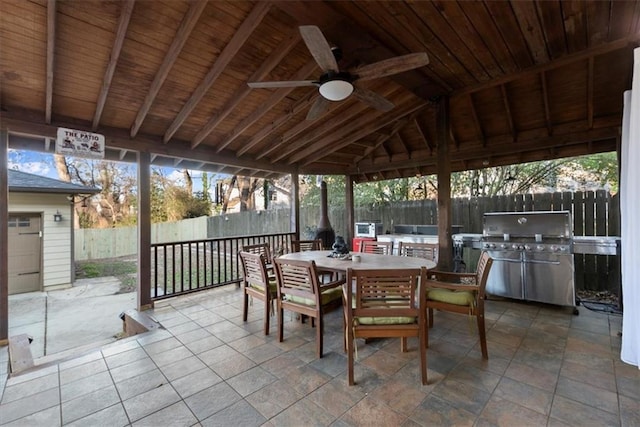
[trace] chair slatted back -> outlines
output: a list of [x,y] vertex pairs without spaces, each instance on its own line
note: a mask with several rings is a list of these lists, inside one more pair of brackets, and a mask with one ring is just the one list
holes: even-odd
[[366,241],[362,241],[360,245],[360,252],[369,253],[379,254],[384,255],[393,255],[393,242]]
[[299,252],[317,250],[322,250],[322,239],[315,239],[313,240],[291,240],[292,252]]
[[486,251],[483,251],[480,257],[477,265],[476,276],[476,283],[479,287],[478,292],[478,298],[481,302],[484,300],[485,290],[488,277],[493,260]]
[[[416,298],[419,291],[418,285],[423,273],[426,278],[426,269],[368,270],[353,270],[349,269],[347,275],[347,283],[350,283],[350,277],[354,280],[355,294],[353,313],[353,317],[395,317],[402,316],[409,317],[418,316],[420,311],[419,307],[420,297]],[[421,292],[423,300],[425,292]]]
[[272,257],[271,250],[269,244],[265,242],[265,243],[254,244],[250,245],[244,245],[240,251],[256,254],[260,254],[264,255],[267,264],[272,264]]
[[320,286],[315,262],[311,261],[303,261],[285,260],[278,258],[275,260],[276,272],[278,279],[278,296],[280,300],[285,295],[290,295],[310,299],[315,299],[319,303]]
[[244,279],[247,284],[252,285],[257,285],[268,289],[268,285],[269,281],[265,256],[263,254],[241,251],[240,256],[242,263]]
[[437,244],[425,243],[399,242],[398,253],[401,256],[424,258],[432,261],[437,262],[439,246]]

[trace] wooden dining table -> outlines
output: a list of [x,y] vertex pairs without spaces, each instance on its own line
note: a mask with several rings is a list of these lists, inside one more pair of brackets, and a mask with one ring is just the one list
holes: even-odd
[[[307,251],[284,254],[280,258],[288,260],[294,260],[315,261],[317,267],[322,270],[326,270],[338,272],[345,272],[349,268],[356,270],[384,269],[420,268],[425,266],[428,270],[436,267],[435,262],[424,258],[374,254],[366,253],[351,253],[347,259],[343,259],[331,257],[332,252],[327,250],[321,250],[317,251]],[[359,257],[359,261],[352,260],[354,256]]]

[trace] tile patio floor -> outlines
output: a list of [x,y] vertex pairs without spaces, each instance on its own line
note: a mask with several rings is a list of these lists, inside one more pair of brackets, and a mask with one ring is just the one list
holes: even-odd
[[410,342],[410,352],[401,355],[398,340],[375,340],[367,344],[359,342],[355,386],[346,386],[346,358],[342,350],[342,322],[340,310],[326,314],[325,358],[315,359],[315,334],[308,323],[301,324],[288,316],[284,343],[278,343],[274,324],[268,337],[262,334],[261,307],[257,300],[250,309],[248,323],[241,321],[241,292],[234,286],[159,302],[151,313],[165,329],[128,338],[71,359],[61,361],[6,379],[7,347],[0,349],[1,424],[23,426],[146,426],[317,426],[417,426],[421,425],[588,426],[640,426],[640,370],[619,360],[621,317],[581,309],[578,317],[565,308],[503,301],[487,301],[489,362],[482,361],[474,325],[465,317],[436,312],[428,353],[429,385],[421,387],[417,362],[416,340]]

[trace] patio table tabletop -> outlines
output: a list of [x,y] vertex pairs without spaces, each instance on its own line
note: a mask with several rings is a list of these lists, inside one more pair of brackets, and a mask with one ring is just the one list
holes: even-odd
[[[327,250],[321,250],[319,251],[308,251],[289,253],[281,256],[280,258],[291,260],[296,260],[315,261],[316,265],[319,269],[340,272],[345,272],[349,267],[355,270],[374,269],[384,269],[417,268],[425,267],[432,270],[436,265],[433,261],[422,258],[397,256],[395,255],[384,255],[364,253],[354,253],[347,259],[334,258],[329,256],[332,252]],[[360,261],[351,260],[353,256],[360,256]]]

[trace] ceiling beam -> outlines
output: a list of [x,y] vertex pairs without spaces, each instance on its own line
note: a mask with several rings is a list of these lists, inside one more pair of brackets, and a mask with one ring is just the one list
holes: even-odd
[[177,60],[182,49],[188,38],[198,21],[207,4],[207,0],[198,0],[190,3],[190,7],[182,20],[177,32],[167,52],[159,69],[158,70],[133,123],[130,134],[132,138],[136,136],[172,67]]
[[[364,127],[359,123],[344,129],[349,131],[344,133],[344,135],[332,135],[317,142],[313,146],[298,154],[288,161],[290,163],[304,159],[304,165],[307,165],[343,148],[356,141],[424,107],[426,105],[422,102],[410,104],[391,113],[385,113],[380,116],[374,117],[373,127],[368,126]],[[330,143],[335,141],[335,144]]]
[[[246,130],[268,112],[277,104],[289,94],[298,88],[294,87],[290,87],[288,88],[281,88],[274,91],[272,95],[255,110],[250,115],[246,117],[227,135],[222,143],[217,144],[216,152],[220,152],[228,146]],[[317,67],[316,63],[313,60],[306,63],[290,80],[305,80]]]
[[[319,95],[317,90],[313,89],[307,93],[304,97],[295,102],[292,107],[289,108],[286,113],[271,123],[259,130],[245,145],[242,149],[238,151],[238,155],[242,155],[249,149],[254,147],[290,120],[300,112],[305,110],[313,104]],[[260,159],[269,153],[264,151],[256,156],[257,159]]]
[[162,140],[165,144],[172,138],[175,133],[184,122],[217,79],[238,52],[242,46],[267,14],[271,6],[270,2],[257,2],[247,17],[234,34],[229,42],[222,51],[209,71],[190,97],[169,127]]
[[108,65],[107,65],[101,86],[101,90],[96,103],[96,108],[92,124],[92,130],[96,131],[98,127],[109,92],[114,73],[118,62],[123,44],[134,6],[136,0],[127,0],[123,1],[115,37]]
[[453,92],[450,96],[460,96],[490,88],[513,81],[558,68],[580,61],[586,60],[587,58],[605,54],[620,49],[637,45],[640,38],[640,34],[636,34],[613,42],[601,44],[597,46],[574,54],[568,55],[547,63],[528,68],[522,72],[509,74],[500,77],[492,80],[475,85],[468,86],[459,90]]
[[403,149],[407,154],[410,159],[411,157],[411,151],[402,137],[399,132],[395,134],[395,139],[399,141],[400,144]]
[[588,61],[588,71],[587,94],[587,118],[589,125],[590,130],[593,126],[594,106],[593,98],[594,88],[594,58],[590,57]]
[[550,108],[548,94],[548,86],[546,76],[546,71],[541,71],[540,76],[542,87],[542,95],[544,107],[545,117],[545,122],[547,129],[547,133],[550,137],[553,133],[553,125],[552,127]]
[[[241,85],[218,113],[213,114],[212,118],[208,121],[196,135],[191,143],[192,148],[198,146],[236,107],[252,90],[248,85]],[[294,31],[289,37],[285,38],[281,44],[273,50],[269,56],[253,74],[249,77],[248,82],[258,81],[264,78],[275,66],[281,62],[284,58],[300,40],[300,36],[298,31]]]
[[417,118],[413,118],[413,122],[418,132],[418,133],[428,149],[429,149],[431,154],[433,154],[433,148],[427,137],[427,136],[419,122]]
[[513,136],[513,141],[516,142],[517,140],[517,132],[512,113],[508,97],[508,93],[504,84],[500,85],[501,93],[502,98],[505,109],[508,124],[511,132]]
[[51,122],[54,74],[55,42],[56,14],[56,0],[48,0],[47,5],[47,33],[46,56],[46,77],[45,110],[45,122],[50,125]]
[[359,156],[354,159],[354,163],[356,164],[374,152],[377,148],[381,146],[388,140],[396,134],[401,129],[407,124],[407,120],[401,119],[394,123],[389,134],[380,135],[375,142],[373,146],[368,147],[365,151],[363,155]]
[[473,94],[469,94],[468,98],[473,119],[474,123],[474,124],[479,135],[481,140],[483,141],[483,146],[486,146],[486,138],[484,132],[482,128],[481,121],[477,113],[477,111],[474,104],[473,98]]

